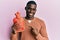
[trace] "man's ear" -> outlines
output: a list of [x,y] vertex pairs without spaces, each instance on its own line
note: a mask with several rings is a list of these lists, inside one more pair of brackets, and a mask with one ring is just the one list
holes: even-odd
[[25,11],[27,9],[25,6]]
[[25,10],[28,10],[28,7],[26,5]]

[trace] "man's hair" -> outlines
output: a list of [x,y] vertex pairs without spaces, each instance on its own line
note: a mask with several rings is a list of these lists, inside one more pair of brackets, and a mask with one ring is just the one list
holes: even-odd
[[33,4],[37,5],[35,1],[30,1],[27,3],[27,7],[29,4]]

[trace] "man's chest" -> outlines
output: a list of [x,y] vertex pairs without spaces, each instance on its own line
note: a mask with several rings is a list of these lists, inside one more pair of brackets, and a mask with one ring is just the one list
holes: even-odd
[[41,28],[41,24],[37,21],[31,21],[30,23],[27,21],[25,21],[25,28],[26,30],[30,30],[31,26],[32,27],[38,30],[38,33]]

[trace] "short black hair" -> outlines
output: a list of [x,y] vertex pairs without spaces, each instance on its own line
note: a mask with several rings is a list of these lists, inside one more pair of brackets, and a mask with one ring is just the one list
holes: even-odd
[[28,4],[33,4],[37,5],[35,1],[29,1],[26,6],[30,5]]

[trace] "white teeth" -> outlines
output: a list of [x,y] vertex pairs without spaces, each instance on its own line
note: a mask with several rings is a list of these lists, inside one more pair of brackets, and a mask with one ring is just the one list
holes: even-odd
[[29,14],[32,15],[34,14]]

